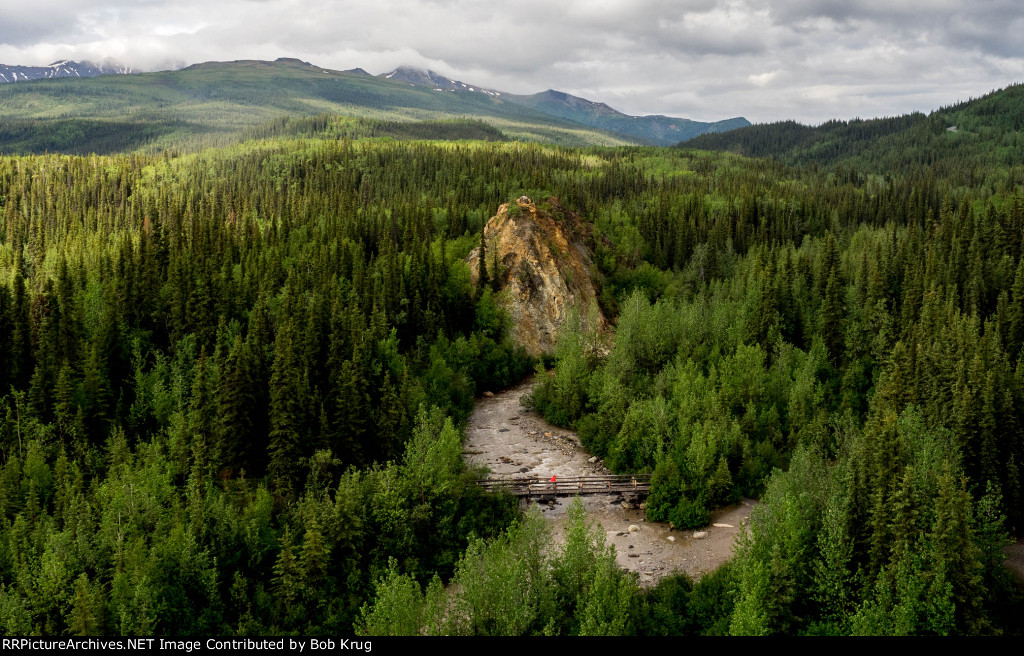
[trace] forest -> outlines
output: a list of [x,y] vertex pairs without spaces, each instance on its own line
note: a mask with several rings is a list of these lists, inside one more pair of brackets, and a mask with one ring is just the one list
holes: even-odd
[[[945,128],[926,144],[943,165],[887,168],[857,158],[806,164],[679,148],[569,147],[520,143],[474,121],[397,127],[374,121],[317,117],[267,124],[236,145],[170,152],[0,157],[0,623],[6,635],[427,635],[1020,634],[1021,591],[1003,562],[1002,548],[1024,527],[1024,201],[1019,140],[1009,141],[1017,164],[1005,167],[982,148],[944,152]],[[576,507],[563,545],[554,546],[543,521],[508,497],[480,491],[461,457],[461,430],[479,392],[513,385],[534,370],[541,380],[529,402],[550,421],[577,429],[585,446],[616,470],[654,473],[647,518],[689,528],[706,523],[710,510],[749,495],[762,500],[732,562],[695,582],[680,574],[648,589],[618,568],[600,533]],[[595,282],[612,335],[565,329],[553,357],[537,360],[513,345],[495,289],[473,285],[464,259],[499,204],[521,196],[552,196],[595,225]],[[1001,130],[983,104],[965,108],[978,135]]]

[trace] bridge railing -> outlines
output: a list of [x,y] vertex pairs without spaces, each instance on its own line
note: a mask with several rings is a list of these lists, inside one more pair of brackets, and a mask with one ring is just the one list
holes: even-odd
[[628,474],[624,475],[601,475],[566,477],[557,477],[554,481],[540,476],[524,477],[495,477],[476,481],[479,486],[488,490],[502,489],[516,496],[564,496],[582,494],[593,494],[627,492],[646,493],[650,491],[651,474]]

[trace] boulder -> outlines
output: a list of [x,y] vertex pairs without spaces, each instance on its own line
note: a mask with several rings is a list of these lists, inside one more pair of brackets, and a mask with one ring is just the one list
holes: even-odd
[[482,395],[483,397],[488,398],[492,398],[494,397],[494,393],[490,391],[484,391]]
[[628,526],[628,531],[631,533],[639,532],[641,529],[638,525],[632,524]]
[[699,532],[694,532],[692,536],[694,540],[695,539],[703,539],[707,537],[708,533],[705,531],[697,531]]

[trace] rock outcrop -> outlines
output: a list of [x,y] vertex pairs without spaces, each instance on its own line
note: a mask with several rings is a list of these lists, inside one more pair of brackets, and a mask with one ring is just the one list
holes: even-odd
[[[553,352],[560,329],[568,318],[572,307],[577,308],[582,328],[604,330],[608,325],[597,307],[597,295],[591,276],[593,249],[593,227],[563,207],[554,196],[538,203],[523,195],[514,203],[502,204],[484,228],[484,255],[488,276],[497,285],[499,302],[508,310],[511,319],[513,340],[533,355]],[[480,252],[479,246],[466,257],[475,285],[478,277]]]

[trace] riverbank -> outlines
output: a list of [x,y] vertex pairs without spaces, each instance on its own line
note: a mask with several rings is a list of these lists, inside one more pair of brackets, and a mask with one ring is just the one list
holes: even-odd
[[[695,578],[713,570],[732,557],[735,538],[747,520],[756,501],[748,499],[737,505],[712,512],[712,524],[697,531],[671,529],[667,523],[646,522],[644,512],[619,494],[583,496],[587,512],[606,534],[606,542],[615,545],[617,562],[621,568],[637,573],[642,586],[655,585],[660,579],[682,571]],[[529,379],[520,385],[478,400],[467,425],[463,456],[469,465],[483,465],[489,468],[492,476],[537,476],[543,478],[609,474],[609,469],[585,450],[574,432],[551,425],[535,412],[521,405],[521,399],[533,389],[533,380]],[[556,545],[563,541],[567,507],[571,499],[561,498],[540,507],[548,519]]]

